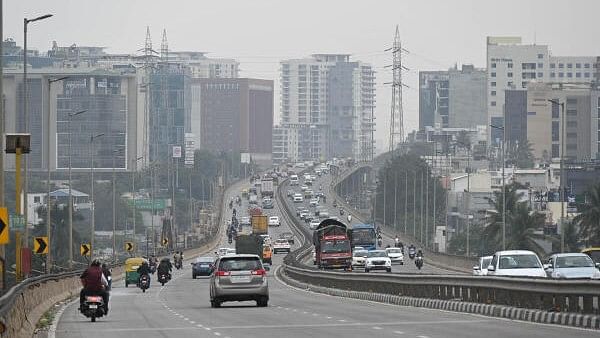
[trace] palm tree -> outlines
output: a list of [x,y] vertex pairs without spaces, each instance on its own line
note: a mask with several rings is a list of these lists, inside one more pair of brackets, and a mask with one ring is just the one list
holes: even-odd
[[532,212],[526,202],[518,202],[515,209],[511,212],[510,219],[510,229],[507,240],[507,249],[515,249],[532,250],[543,254],[543,249],[533,240],[537,238],[542,240],[545,236],[543,235],[534,234],[534,231],[544,226],[544,215],[537,212]]
[[[502,240],[503,214],[503,208],[502,191],[496,191],[493,198],[486,198],[491,207],[494,209],[494,212],[488,214],[486,225],[484,231],[484,237],[497,249],[501,247]],[[516,208],[517,202],[522,194],[518,194],[517,191],[518,185],[512,184],[505,187],[506,195],[506,215],[507,231],[509,230],[510,224],[510,216]]]
[[582,212],[574,218],[574,222],[579,225],[579,233],[582,239],[587,240],[591,244],[600,244],[600,183],[596,183],[589,191],[586,197],[586,202],[581,206]]

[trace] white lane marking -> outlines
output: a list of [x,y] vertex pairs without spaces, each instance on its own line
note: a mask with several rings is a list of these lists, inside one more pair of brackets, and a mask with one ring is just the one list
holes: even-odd
[[217,336],[221,336],[221,333],[217,332],[215,332],[213,333]]
[[417,336],[417,338],[429,338],[429,337],[424,335],[421,335]]
[[325,317],[328,319],[332,319],[332,317],[330,316]]
[[303,314],[308,314],[308,312],[307,311],[303,311]]
[[365,322],[347,322],[344,320],[339,320],[344,322],[337,323],[309,324],[292,324],[270,325],[251,325],[229,326],[216,326],[212,328],[216,330],[219,329],[225,330],[230,329],[238,329],[242,330],[251,329],[275,329],[296,328],[329,327],[344,327],[353,326],[363,327],[373,325],[381,327],[384,326],[401,326],[408,325],[412,326],[417,325],[437,325],[460,324],[488,323],[495,321],[492,319],[488,320],[453,320],[431,321],[410,321],[363,323]]
[[201,328],[204,326],[202,324],[197,324],[196,326]]
[[205,327],[205,330],[210,331],[211,331],[211,328],[207,327]]
[[341,319],[337,321],[341,322],[345,322],[347,321],[343,319]]
[[189,321],[189,318],[182,318],[186,321]]
[[403,335],[405,333],[401,331],[394,331],[392,332],[399,335]]
[[375,330],[382,330],[382,328],[377,326],[376,326],[371,327]]
[[311,314],[314,316],[318,316],[318,314],[316,313]]
[[79,300],[80,299],[76,298],[71,301],[65,304],[56,312],[55,317],[50,326],[48,332],[48,338],[55,338],[56,336],[56,332],[58,324],[66,308],[79,301]]
[[195,321],[190,321],[190,324],[195,324]]

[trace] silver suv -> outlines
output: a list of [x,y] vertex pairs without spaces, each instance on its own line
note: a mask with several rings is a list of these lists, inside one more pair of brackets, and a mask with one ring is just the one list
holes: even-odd
[[216,308],[220,307],[223,302],[230,301],[256,301],[258,307],[267,307],[269,298],[268,283],[265,269],[262,264],[259,256],[246,254],[233,255],[220,257],[216,263],[216,269],[212,275],[210,281],[210,295],[211,307]]

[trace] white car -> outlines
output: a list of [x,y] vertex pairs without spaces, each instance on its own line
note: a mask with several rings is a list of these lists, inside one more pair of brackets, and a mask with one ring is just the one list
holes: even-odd
[[560,253],[552,255],[548,260],[548,263],[544,265],[544,269],[546,270],[548,277],[558,279],[600,279],[600,272],[592,259],[587,254],[581,253]]
[[364,268],[368,251],[364,250],[353,251],[352,264],[353,269],[354,268],[356,267],[360,267]]
[[538,256],[534,252],[525,250],[510,250],[506,251],[499,251],[494,254],[490,263],[487,274],[489,276],[531,277],[546,278],[547,276]]
[[473,269],[473,275],[481,276],[485,276],[488,272],[487,269],[492,259],[492,256],[484,256],[479,258],[478,265],[474,266]]
[[281,224],[279,217],[280,216],[270,216],[268,220],[268,226],[274,226],[279,227]]
[[263,245],[268,246],[272,246],[272,238],[267,234],[262,234],[264,235],[260,235],[263,240]]
[[304,200],[304,196],[303,198],[302,194],[296,193],[295,195],[294,193],[293,202],[296,203],[302,203]]
[[289,253],[291,250],[291,246],[288,241],[289,240],[283,239],[277,239],[273,245],[273,253],[276,254],[279,252],[285,252]]
[[216,253],[219,256],[217,257],[221,257],[229,255],[235,255],[236,253],[235,249],[231,248],[222,247],[218,249]]
[[392,267],[391,260],[388,256],[385,250],[371,250],[373,251],[368,251],[365,263],[365,272],[369,272],[372,270],[385,270],[388,272],[392,272]]
[[310,208],[311,207],[315,207],[317,206],[319,202],[318,198],[312,198],[309,203]]
[[308,186],[306,185],[302,185],[301,188],[300,188],[302,192],[306,191],[308,188]]
[[309,222],[309,227],[311,230],[315,230],[318,226],[320,223],[320,221],[318,220],[311,220],[310,224]]
[[404,263],[404,256],[401,249],[399,248],[393,247],[389,247],[391,248],[386,248],[385,250],[392,263],[398,263],[401,265],[405,264]]

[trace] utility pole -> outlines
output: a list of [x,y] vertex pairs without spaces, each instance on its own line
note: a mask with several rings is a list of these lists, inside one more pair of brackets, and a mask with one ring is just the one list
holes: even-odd
[[69,187],[68,198],[68,216],[69,238],[69,269],[73,269],[73,209],[72,186],[72,135],[73,133],[71,128],[72,118],[75,116],[82,114],[86,112],[86,110],[68,114],[68,121],[69,143],[68,170],[68,182]]
[[426,175],[426,193],[425,214],[425,247],[428,247],[429,242],[428,241],[428,237],[429,217],[429,180],[430,182],[429,165],[426,170],[425,177]]
[[397,182],[397,171],[395,171],[394,174],[394,229],[397,233]]
[[424,205],[423,207],[424,201],[424,174],[422,170],[421,173],[421,178],[420,185],[421,191],[419,199],[420,203],[420,242],[423,243],[423,231],[424,221],[423,217],[424,211]]
[[560,247],[561,253],[565,253],[564,220],[564,214],[565,188],[564,165],[564,157],[565,149],[564,145],[566,136],[565,126],[566,124],[565,107],[565,103],[553,99],[548,101],[555,105],[560,105],[561,109],[561,120],[560,125],[561,129],[560,142],[560,181],[559,187],[560,191],[559,196],[561,204],[561,211],[560,224],[561,238]]
[[405,189],[404,208],[404,235],[408,234],[407,233],[407,224],[408,220],[407,217],[408,197],[408,171],[405,171]]
[[90,139],[91,153],[91,168],[90,166],[91,174],[91,241],[90,239],[91,247],[90,260],[92,261],[94,257],[95,243],[94,239],[95,237],[95,209],[94,186],[94,170],[95,166],[94,159],[95,152],[96,150],[94,146],[94,140],[105,135],[103,133],[95,135],[92,135]]

